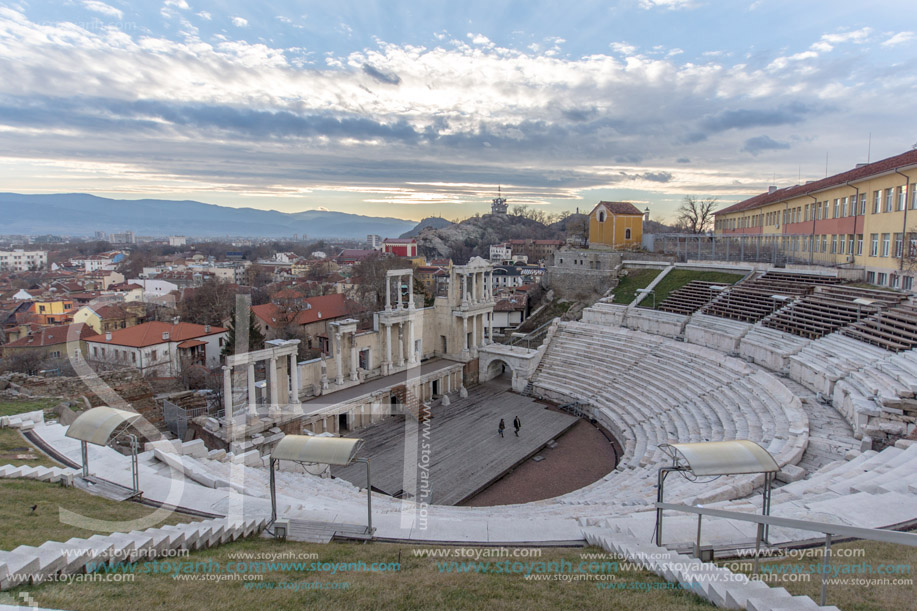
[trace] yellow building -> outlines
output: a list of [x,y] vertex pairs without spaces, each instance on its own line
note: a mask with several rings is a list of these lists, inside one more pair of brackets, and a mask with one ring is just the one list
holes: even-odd
[[757,236],[757,240],[782,252],[789,260],[864,268],[866,282],[883,286],[913,290],[913,278],[917,269],[917,151],[913,150],[896,156],[869,164],[863,164],[849,171],[806,184],[780,189],[772,187],[766,192],[715,212],[715,233],[727,237]]
[[642,243],[643,224],[644,216],[634,205],[628,202],[612,202],[600,201],[589,214],[589,248],[602,247],[617,249],[639,247]]

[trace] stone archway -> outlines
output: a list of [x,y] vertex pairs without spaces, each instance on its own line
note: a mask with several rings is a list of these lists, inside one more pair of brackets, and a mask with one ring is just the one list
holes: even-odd
[[479,369],[480,381],[484,382],[506,373],[511,374],[513,389],[518,392],[523,392],[538,362],[540,355],[539,351],[515,346],[507,346],[499,344],[490,344],[479,349]]
[[492,380],[508,375],[512,377],[514,373],[511,365],[502,359],[497,358],[490,361],[486,371],[483,373],[483,380]]

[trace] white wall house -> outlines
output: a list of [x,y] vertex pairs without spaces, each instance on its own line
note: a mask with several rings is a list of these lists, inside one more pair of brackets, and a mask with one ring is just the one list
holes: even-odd
[[180,375],[183,366],[190,364],[199,364],[211,369],[220,365],[220,355],[227,336],[227,329],[189,323],[174,324],[154,321],[86,338],[88,361],[96,363],[136,368],[144,375],[154,375],[160,377],[175,377]]

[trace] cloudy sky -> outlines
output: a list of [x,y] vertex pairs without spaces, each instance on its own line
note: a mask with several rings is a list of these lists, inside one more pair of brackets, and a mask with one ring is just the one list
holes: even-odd
[[597,200],[627,200],[649,206],[656,218],[670,218],[684,194],[716,195],[726,204],[762,191],[770,184],[786,186],[908,150],[917,140],[913,108],[917,87],[917,28],[911,0],[867,2],[803,0],[579,0],[450,1],[346,0],[313,2],[217,0],[0,0],[0,192],[84,192],[124,199],[153,197],[292,211],[320,208],[414,219],[436,214],[455,219],[487,210],[498,184],[513,204],[537,205],[549,212],[592,206]]

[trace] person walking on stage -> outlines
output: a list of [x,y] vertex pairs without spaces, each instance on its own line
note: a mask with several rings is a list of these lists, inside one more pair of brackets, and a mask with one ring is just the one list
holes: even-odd
[[521,428],[521,421],[518,416],[516,416],[513,423],[514,425],[515,432],[515,436],[519,437],[519,431]]
[[502,439],[503,436],[504,438],[504,434],[505,424],[504,419],[501,418],[501,419],[498,426],[498,432]]

